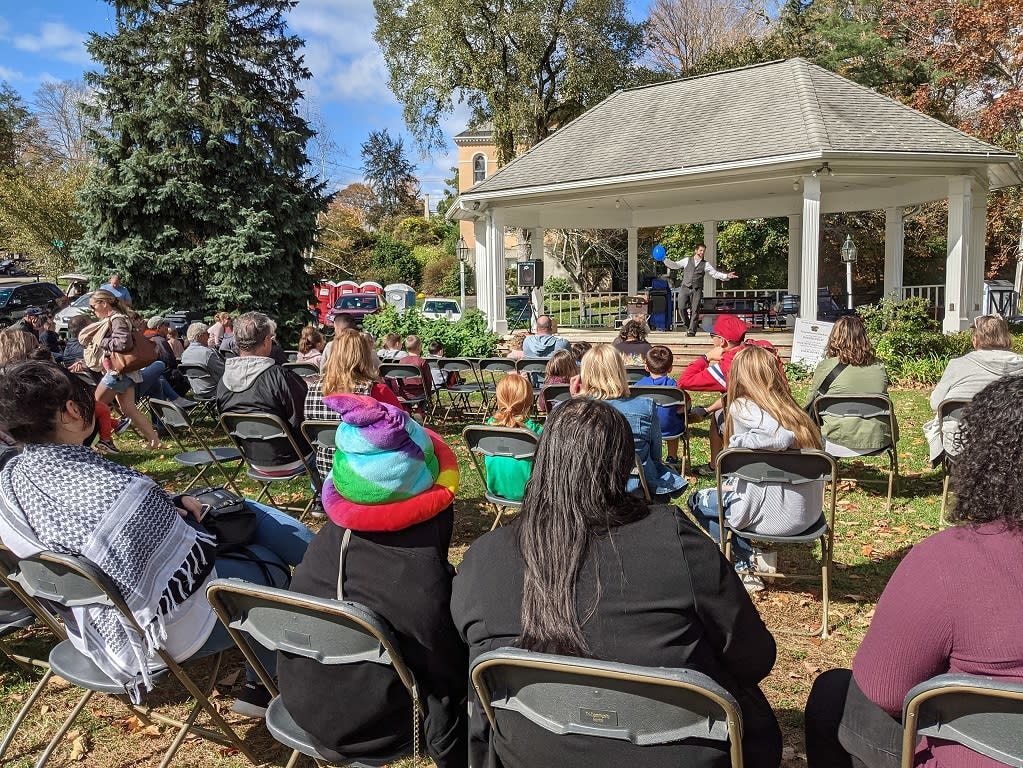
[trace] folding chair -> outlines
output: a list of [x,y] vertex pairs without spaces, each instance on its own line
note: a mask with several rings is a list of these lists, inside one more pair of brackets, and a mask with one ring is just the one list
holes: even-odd
[[649,374],[645,368],[641,366],[626,366],[626,370],[627,380],[630,386],[649,375]]
[[[381,363],[379,370],[381,376],[396,392],[399,400],[406,410],[422,409],[425,411],[430,409],[431,374],[428,368],[425,372],[418,366],[413,364],[397,363]],[[408,386],[422,386],[422,394],[409,393]],[[418,379],[423,383],[419,385],[409,382],[414,379]]]
[[284,354],[288,363],[296,362],[300,353],[296,348],[292,350],[285,350]]
[[681,417],[683,424],[683,430],[677,434],[662,434],[662,440],[680,439],[683,449],[683,460],[682,467],[683,473],[690,465],[690,444],[688,428],[688,413],[691,406],[691,399],[690,394],[674,386],[645,385],[641,386],[630,385],[630,393],[634,396],[649,397],[660,407],[682,407]]
[[[296,722],[285,707],[274,678],[263,666],[253,648],[258,646],[314,660],[324,665],[375,663],[392,667],[413,701],[413,756],[419,765],[419,727],[421,707],[416,681],[401,655],[397,640],[387,621],[368,608],[358,603],[313,597],[234,579],[216,579],[207,588],[207,598],[234,641],[273,697],[266,711],[265,723],[273,738],[294,750],[287,768],[295,765],[300,754],[310,756],[320,765],[324,762],[342,762],[341,755],[327,754],[315,746],[313,738]],[[408,756],[408,752],[396,755],[386,755],[368,762],[363,758],[351,765],[384,765]]]
[[515,370],[519,373],[528,376],[535,389],[542,387],[549,358],[521,358],[515,361]]
[[[571,399],[570,384],[551,384],[543,386],[537,399],[537,406],[539,414],[544,417],[548,416],[555,406]],[[544,407],[540,408],[541,400]]]
[[943,674],[929,679],[911,689],[904,699],[902,768],[912,768],[918,737],[925,736],[957,743],[1000,763],[1018,768],[1023,767],[1023,684],[988,677],[960,674]]
[[[198,484],[210,469],[215,467],[221,474],[230,488],[240,495],[241,493],[234,481],[242,467],[243,457],[238,449],[229,447],[210,447],[195,428],[188,415],[184,410],[170,402],[151,397],[150,402],[154,414],[163,424],[168,433],[182,452],[174,456],[175,461],[196,471],[195,475],[183,490],[184,493]],[[189,443],[200,446],[198,450],[190,450],[182,439],[182,435],[186,436]],[[239,462],[230,472],[225,464]]]
[[[443,388],[436,389],[438,399],[443,393],[447,398],[443,417],[445,421],[452,411],[457,411],[463,418],[469,416],[480,418],[486,416],[486,394],[476,368],[470,360],[465,358],[441,358],[435,362],[446,382]],[[448,385],[447,381],[452,374],[457,374],[461,383]],[[473,407],[472,398],[478,395],[483,399],[479,408]]]
[[282,368],[290,369],[300,376],[304,378],[312,376],[319,376],[321,372],[318,366],[309,362],[290,361],[283,364]]
[[[106,605],[117,610],[141,636],[145,631],[138,625],[117,589],[107,577],[85,558],[51,552],[44,552],[32,557],[20,559],[18,572],[11,577],[35,600],[47,600],[65,607],[93,603]],[[202,690],[171,656],[161,649],[157,654],[163,666],[154,673],[154,680],[171,676],[183,685],[195,702],[187,719],[182,722],[149,710],[142,710],[154,719],[177,728],[177,732],[160,765],[166,768],[187,736],[194,733],[239,751],[253,764],[258,763],[248,746],[235,732],[208,698],[216,681],[223,653],[216,653],[206,687]],[[63,640],[50,652],[49,663],[53,672],[76,686],[85,689],[85,693],[39,757],[35,768],[43,768],[94,693],[107,693],[125,700],[125,691],[123,685],[107,677],[90,659],[75,648],[69,640]],[[194,725],[198,713],[205,710],[218,730],[207,729]]]
[[[946,517],[950,477],[955,458],[946,450],[942,452],[941,465],[943,478],[941,504],[939,516],[939,525],[943,527],[951,524]],[[937,415],[940,438],[943,446],[945,441],[944,426],[945,419],[954,416],[959,416],[963,408],[972,401],[968,399],[947,399],[940,403]]]
[[491,492],[488,485],[485,464],[485,457],[500,457],[519,460],[530,460],[534,457],[538,443],[538,437],[529,430],[511,427],[475,425],[465,427],[462,434],[469,450],[469,456],[484,488],[484,498],[494,508],[495,518],[491,530],[497,529],[506,508],[517,509],[521,507],[521,501],[506,498]]
[[[314,457],[314,465],[317,451],[329,449],[332,453],[336,449],[335,436],[341,421],[321,420],[306,420],[301,423],[300,428],[302,435],[313,449]],[[318,495],[322,502],[322,484],[324,480],[317,471],[314,476],[314,482]]]
[[[298,477],[309,476],[315,487],[319,480],[313,452],[304,455],[287,425],[276,415],[261,413],[244,413],[231,412],[222,414],[220,419],[225,431],[234,443],[248,468],[247,476],[261,484],[261,490],[255,501],[259,501],[266,497],[272,506],[289,511],[297,511],[303,514],[309,512],[316,500],[318,494],[314,494],[305,507],[285,507],[278,504],[270,492],[270,486],[274,483],[287,481]],[[283,466],[298,462],[302,465],[281,474],[272,474],[265,471],[266,467]],[[279,452],[287,456],[283,462],[276,457]]]
[[515,365],[516,361],[508,358],[497,357],[499,358],[480,358],[476,364],[480,375],[480,379],[486,399],[487,412],[491,412],[493,404],[492,395],[495,391],[497,382],[507,374],[516,370]]
[[206,366],[196,363],[187,364],[179,363],[178,369],[187,379],[192,390],[192,400],[199,404],[192,410],[192,414],[205,413],[215,420],[217,411],[215,396],[203,398],[196,395],[196,382],[201,382],[204,388],[215,392],[217,383],[213,376]]
[[[493,733],[508,732],[501,726],[524,720],[532,725],[538,739],[552,733],[551,748],[557,750],[557,737],[571,734],[593,739],[592,750],[617,756],[621,765],[645,765],[643,747],[676,744],[679,751],[678,765],[685,765],[686,740],[691,740],[703,746],[710,742],[730,754],[730,765],[739,768],[743,765],[741,711],[734,697],[707,675],[690,669],[640,666],[599,660],[545,654],[514,648],[502,648],[480,655],[470,666],[471,681]],[[576,742],[572,754],[551,754],[550,765],[584,768],[586,764]],[[492,740],[500,759],[511,761],[515,756],[501,751],[513,752],[519,741],[506,738]]]
[[[779,544],[811,544],[821,541],[822,624],[820,631],[812,633],[826,639],[829,633],[829,598],[837,490],[837,466],[834,458],[822,451],[808,449],[785,451],[738,449],[729,448],[718,454],[716,468],[720,538],[719,545],[726,558],[731,561],[733,536]],[[830,484],[830,494],[826,493],[820,519],[807,530],[793,535],[770,535],[730,528],[721,501],[723,497],[723,481],[725,477],[737,478],[753,483],[783,483],[796,485],[817,481],[823,481]],[[800,574],[788,574],[755,570],[757,576],[773,578],[808,579],[816,576]]]
[[[862,457],[888,454],[889,460],[886,512],[890,512],[895,488],[898,478],[898,458],[896,445],[898,434],[898,428],[894,409],[890,398],[885,395],[832,395],[826,394],[820,396],[814,401],[813,408],[815,420],[820,424],[824,416],[884,420],[887,424],[891,438],[888,444],[876,450],[851,453],[835,458]],[[868,483],[854,478],[846,477],[844,479],[859,483]]]
[[638,478],[639,486],[645,501],[652,502],[653,498],[650,489],[644,470],[642,461],[638,453],[635,455],[635,473]]

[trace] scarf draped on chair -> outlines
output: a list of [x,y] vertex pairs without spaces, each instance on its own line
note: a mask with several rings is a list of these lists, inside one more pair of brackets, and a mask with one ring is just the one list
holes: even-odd
[[70,608],[69,636],[76,648],[89,656],[102,672],[123,685],[134,704],[141,701],[141,688],[152,689],[151,663],[166,637],[165,620],[200,586],[213,567],[216,539],[184,522],[167,495],[152,480],[134,470],[103,459],[87,447],[64,445],[28,445],[22,454],[10,460],[0,473],[0,539],[19,557],[29,557],[45,550],[85,557],[113,582],[143,633],[139,633],[115,607],[94,604]]

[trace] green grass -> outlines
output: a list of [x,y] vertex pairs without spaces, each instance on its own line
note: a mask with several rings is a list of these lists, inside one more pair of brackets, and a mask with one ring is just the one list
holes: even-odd
[[[856,485],[843,479],[839,491],[832,589],[832,635],[827,641],[777,631],[778,658],[774,671],[762,684],[782,724],[786,749],[784,766],[801,766],[803,712],[811,684],[820,671],[849,664],[869,624],[875,604],[890,575],[909,547],[938,529],[941,482],[940,473],[929,468],[921,426],[931,416],[925,391],[901,388],[892,393],[900,428],[899,458],[901,478],[890,514],[885,512],[885,490],[880,486]],[[76,728],[84,737],[89,750],[76,765],[109,768],[157,764],[170,739],[165,728],[157,735],[134,729],[121,706],[107,697],[97,696],[87,708]],[[455,450],[462,472],[456,503],[456,523],[450,558],[457,566],[469,545],[491,527],[492,513],[483,500],[481,484],[470,464],[460,436],[463,422],[437,426],[437,430]],[[795,586],[776,584],[753,599],[770,628],[802,631],[820,621],[819,582],[811,581]],[[37,707],[22,730],[4,765],[26,767],[73,704],[74,691],[66,687],[43,696],[44,713]],[[191,474],[174,463],[170,446],[156,454],[143,451],[141,442],[130,433],[117,439],[122,451],[116,459],[149,474],[171,493],[186,486]],[[38,676],[5,663],[0,666],[0,724],[5,727]],[[241,756],[224,754],[222,748],[201,740],[189,740],[175,757],[175,766],[245,766]],[[272,741],[262,725],[239,720],[240,729],[257,753],[276,765],[285,765],[287,752]],[[846,460],[840,462],[842,477],[857,480],[882,480],[884,459]],[[306,481],[296,480],[279,484],[273,493],[279,503],[303,503],[310,493]],[[15,636],[14,647],[43,653],[51,640],[39,629]],[[814,567],[809,548],[786,549],[779,555],[785,568]],[[693,464],[707,461],[706,424],[692,428]],[[160,700],[183,712],[185,696],[170,685],[170,692],[161,692]],[[73,740],[67,740],[53,759],[52,766],[68,765]],[[229,674],[222,671],[219,701],[230,704]],[[227,441],[207,424],[202,427],[204,436],[224,445]],[[711,480],[691,478],[691,488],[709,487]],[[806,383],[793,385],[797,399],[805,396]],[[254,495],[258,486],[243,480],[243,489]],[[710,403],[712,395],[696,395],[696,403]],[[228,672],[241,664],[234,656]]]

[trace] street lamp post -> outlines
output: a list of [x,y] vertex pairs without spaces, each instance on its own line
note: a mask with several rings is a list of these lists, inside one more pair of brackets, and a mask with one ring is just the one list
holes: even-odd
[[466,310],[465,268],[465,267],[470,251],[465,242],[464,238],[459,237],[455,247],[456,254],[459,260],[460,280],[460,306],[463,314]]
[[852,266],[857,261],[858,251],[850,235],[847,236],[840,250],[841,261],[845,263],[846,267],[847,297],[847,308],[852,311],[853,308],[852,275]]

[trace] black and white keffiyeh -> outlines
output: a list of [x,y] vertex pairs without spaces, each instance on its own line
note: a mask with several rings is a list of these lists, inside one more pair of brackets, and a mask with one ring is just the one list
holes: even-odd
[[0,472],[0,539],[20,558],[47,550],[86,557],[112,580],[144,634],[140,635],[115,608],[93,605],[72,608],[68,635],[77,648],[88,655],[106,675],[123,684],[134,703],[141,701],[141,686],[151,689],[150,663],[166,638],[165,620],[200,585],[212,569],[216,540],[184,522],[165,492],[151,479],[134,470],[103,459],[89,448],[67,445],[28,445],[22,454],[10,460]]

